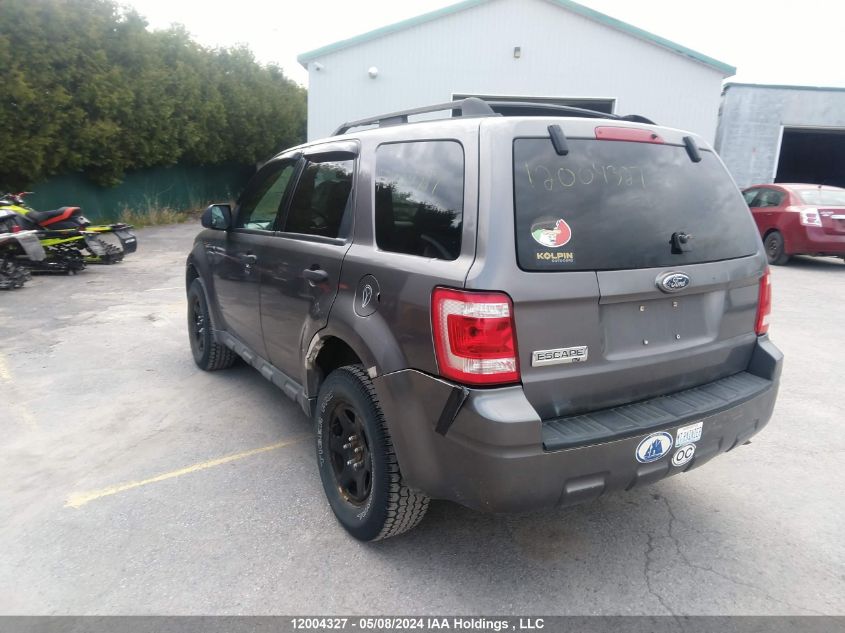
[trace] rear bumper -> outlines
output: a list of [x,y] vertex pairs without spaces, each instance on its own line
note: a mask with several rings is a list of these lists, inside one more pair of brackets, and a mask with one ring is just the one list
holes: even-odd
[[[374,384],[382,404],[406,483],[436,498],[451,500],[473,508],[495,512],[521,511],[589,501],[608,491],[632,488],[699,467],[717,455],[744,443],[767,424],[775,404],[783,355],[766,337],[760,338],[754,351],[748,373],[769,383],[733,403],[725,403],[716,412],[691,420],[689,416],[671,420],[662,417],[655,426],[629,431],[624,437],[553,450],[544,449],[544,425],[525,397],[520,386],[486,390],[464,390],[449,383],[414,370],[404,370],[375,378]],[[691,461],[677,468],[671,462],[672,450],[652,463],[640,463],[635,456],[639,443],[655,431],[666,431],[675,439],[677,428],[702,420],[704,429]]]
[[787,250],[792,254],[825,255],[841,256],[845,255],[845,235],[839,235],[826,233],[824,229],[820,227],[806,227],[802,226],[801,229],[788,246]]

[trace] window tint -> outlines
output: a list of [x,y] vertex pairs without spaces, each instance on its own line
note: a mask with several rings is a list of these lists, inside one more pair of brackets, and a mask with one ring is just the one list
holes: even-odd
[[377,245],[382,250],[448,260],[455,260],[460,254],[463,206],[464,172],[464,158],[462,146],[456,141],[424,141],[381,145],[377,150],[375,188],[375,220]]
[[265,230],[272,230],[277,215],[284,196],[285,191],[295,170],[295,162],[285,161],[270,164],[264,167],[249,184],[239,206],[237,227],[241,228]]
[[[712,151],[701,151],[702,161],[693,164],[683,147],[647,143],[570,139],[568,155],[558,156],[548,138],[514,140],[514,196],[518,263],[525,270],[602,270],[665,267],[735,258],[756,253],[759,240],[755,224],[731,178]],[[690,250],[676,254],[672,252],[672,234],[681,232],[691,235]]]
[[779,207],[784,197],[783,192],[770,189],[761,189],[754,204],[755,207]]
[[293,195],[284,228],[284,232],[289,232],[335,238],[340,235],[345,212],[351,194],[354,160],[344,160],[343,161],[309,162],[302,173]]

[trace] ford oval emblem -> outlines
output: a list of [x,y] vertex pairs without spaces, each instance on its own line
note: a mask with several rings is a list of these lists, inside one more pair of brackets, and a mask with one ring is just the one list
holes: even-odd
[[668,293],[677,292],[684,289],[689,286],[691,279],[687,274],[679,272],[671,272],[660,275],[657,279],[657,287],[661,290]]

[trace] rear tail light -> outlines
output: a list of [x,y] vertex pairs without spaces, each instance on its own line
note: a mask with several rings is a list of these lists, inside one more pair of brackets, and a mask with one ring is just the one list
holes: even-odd
[[435,351],[440,372],[443,377],[471,385],[485,385],[514,383],[520,380],[512,305],[510,298],[505,293],[462,291],[435,287],[432,296],[432,321]]
[[759,282],[758,303],[755,328],[757,335],[762,335],[768,333],[769,323],[769,318],[771,310],[771,303],[772,295],[769,269],[767,269]]
[[802,225],[820,227],[822,226],[821,217],[817,209],[813,208],[804,208],[800,210],[800,221]]

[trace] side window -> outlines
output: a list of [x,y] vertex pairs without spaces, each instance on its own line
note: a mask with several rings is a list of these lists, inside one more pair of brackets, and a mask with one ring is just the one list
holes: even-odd
[[287,187],[295,170],[296,163],[292,161],[283,161],[266,166],[255,177],[255,181],[249,184],[243,200],[240,203],[236,228],[240,228],[264,230],[272,230],[277,215]]
[[755,206],[764,207],[779,207],[784,197],[782,192],[770,189],[762,189],[755,203]]
[[756,207],[758,206],[755,200],[756,196],[761,191],[758,189],[751,189],[743,192],[743,196],[747,205],[752,208]]
[[335,238],[339,236],[352,189],[354,160],[309,162],[304,169],[294,192],[283,230],[287,232]]
[[462,145],[455,141],[422,141],[381,145],[377,150],[375,182],[375,230],[377,246],[382,250],[448,260],[455,260],[460,253],[462,224],[464,181],[464,157]]

